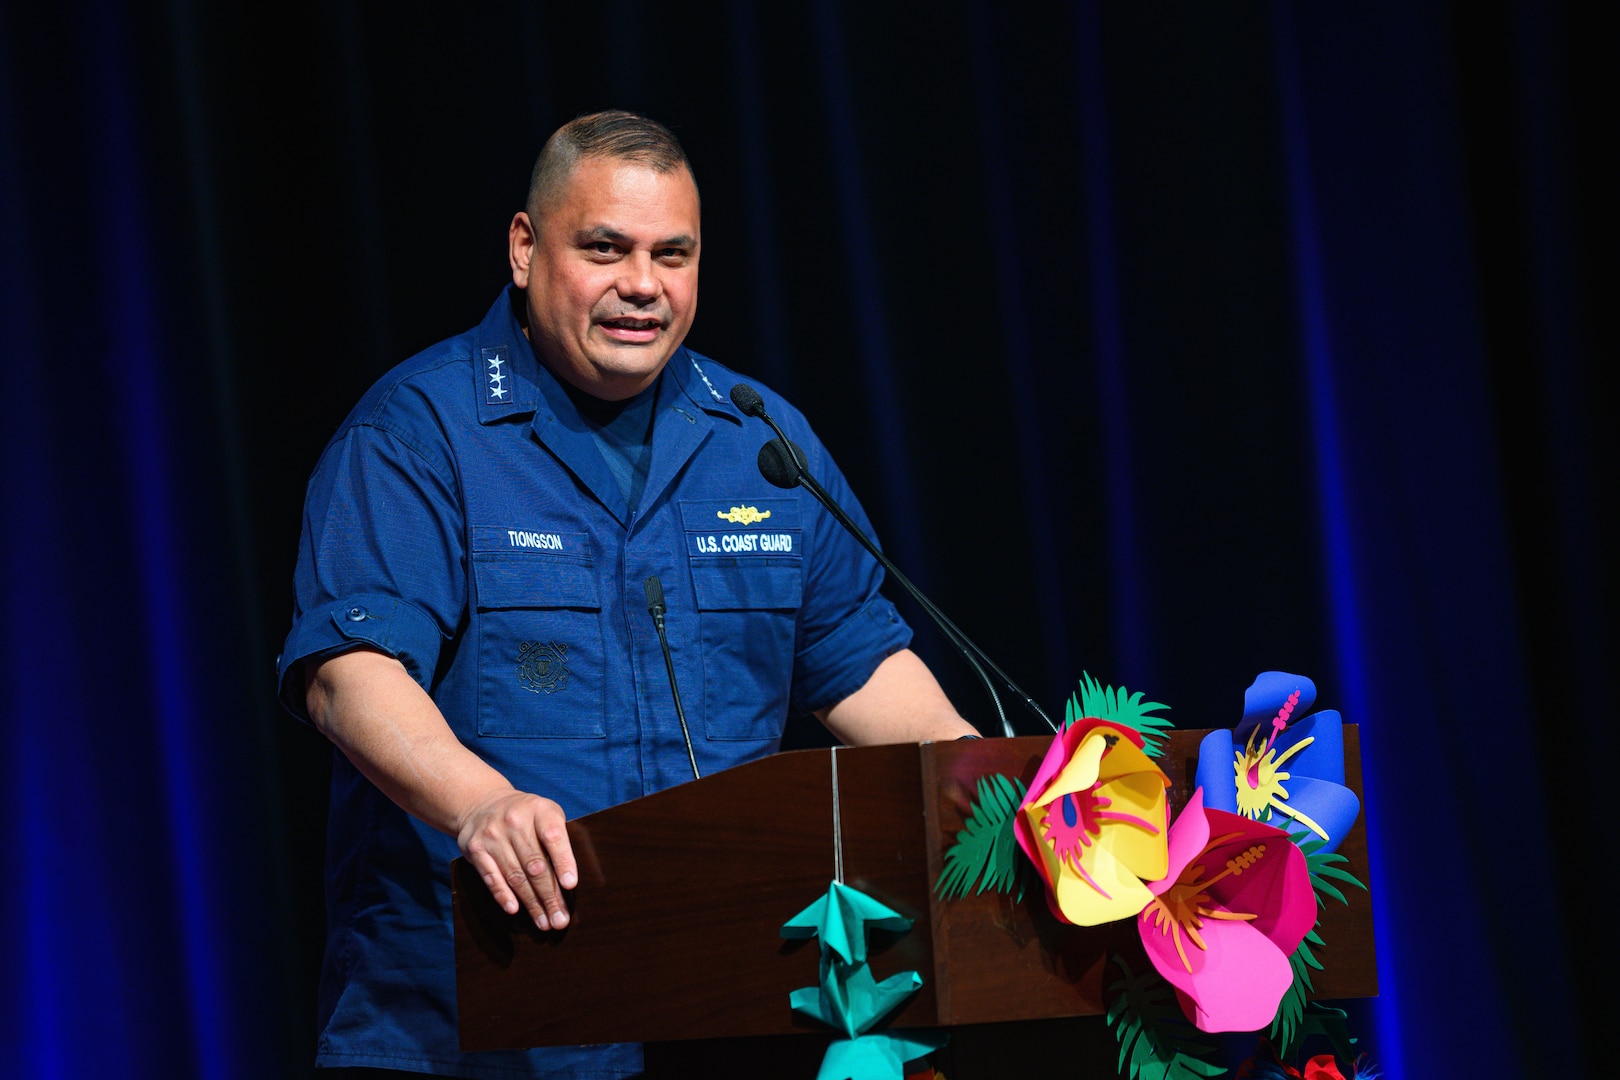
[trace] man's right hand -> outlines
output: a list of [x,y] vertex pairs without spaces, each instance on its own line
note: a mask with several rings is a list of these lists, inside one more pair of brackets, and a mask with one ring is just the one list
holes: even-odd
[[540,930],[563,929],[571,920],[562,893],[576,886],[579,876],[567,833],[564,813],[557,803],[536,795],[510,790],[487,799],[470,808],[455,834],[461,851],[478,872],[495,899],[509,915],[525,909]]
[[435,704],[396,659],[370,648],[361,648],[309,664],[306,669],[306,705],[311,719],[371,782],[405,811],[456,839],[461,850],[482,877],[494,898],[510,915],[525,910],[541,930],[565,928],[571,919],[561,892],[577,885],[578,874],[561,807],[550,799],[520,791],[457,739]]

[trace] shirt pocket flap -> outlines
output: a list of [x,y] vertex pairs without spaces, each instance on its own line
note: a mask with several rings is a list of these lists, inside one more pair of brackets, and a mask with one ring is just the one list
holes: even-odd
[[698,609],[705,611],[744,610],[797,610],[802,604],[802,567],[798,560],[769,561],[755,558],[714,565],[693,565],[691,569]]

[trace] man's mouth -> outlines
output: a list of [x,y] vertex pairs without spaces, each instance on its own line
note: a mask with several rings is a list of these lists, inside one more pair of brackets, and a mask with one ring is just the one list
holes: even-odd
[[628,344],[641,344],[650,342],[657,338],[663,324],[660,319],[625,316],[598,320],[597,326],[612,340]]

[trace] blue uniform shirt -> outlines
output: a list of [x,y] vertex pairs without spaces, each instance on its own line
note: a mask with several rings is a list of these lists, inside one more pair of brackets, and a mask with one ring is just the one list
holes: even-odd
[[[878,590],[883,572],[804,489],[779,490],[760,477],[755,457],[771,432],[729,403],[735,373],[683,347],[674,352],[658,383],[646,488],[632,511],[591,432],[554,376],[538,362],[512,311],[521,296],[509,288],[476,329],[428,349],[385,375],[363,398],[322,454],[309,484],[296,573],[294,621],[279,662],[280,696],[291,712],[304,717],[302,662],[367,645],[394,656],[431,695],[459,739],[521,789],[555,799],[570,819],[689,780],[691,772],[643,582],[655,574],[662,582],[678,686],[703,776],[772,753],[779,745],[786,716],[830,706],[861,687],[884,658],[909,643],[910,631]],[[456,842],[399,810],[340,755],[335,755],[328,837],[328,936],[319,1007],[318,1064],[426,1070],[457,1076],[624,1076],[641,1067],[636,1046],[460,1054],[457,1045],[448,869]],[[773,417],[805,452],[811,472],[869,535],[869,523],[840,473],[797,410],[756,383]]]

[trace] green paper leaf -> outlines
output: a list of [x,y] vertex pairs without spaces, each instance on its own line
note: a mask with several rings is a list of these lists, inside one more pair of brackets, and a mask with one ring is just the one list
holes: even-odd
[[1353,874],[1346,870],[1338,867],[1325,865],[1317,868],[1316,872],[1318,877],[1332,878],[1349,884],[1366,891],[1367,886]]
[[1367,886],[1345,867],[1349,859],[1337,852],[1321,852],[1326,842],[1308,831],[1290,832],[1290,839],[1296,843],[1305,856],[1313,887],[1320,894],[1324,893],[1344,903],[1348,903],[1341,892],[1329,885],[1325,879],[1332,879],[1366,891]]
[[1226,1069],[1207,1059],[1214,1054],[1217,1048],[1186,1020],[1170,986],[1151,968],[1141,976],[1136,975],[1122,956],[1114,955],[1112,960],[1125,976],[1107,988],[1116,995],[1107,1011],[1107,1021],[1121,1047],[1118,1069],[1130,1080],[1195,1080],[1224,1076]]
[[977,797],[955,843],[945,852],[944,865],[936,885],[936,891],[943,900],[965,897],[976,881],[980,893],[989,888],[1002,892],[1011,892],[1017,884],[1017,848],[1013,828],[1014,817],[1026,791],[1023,781],[993,774],[978,780]]
[[1094,717],[1132,728],[1144,737],[1144,754],[1151,758],[1162,756],[1169,739],[1163,732],[1174,728],[1173,722],[1166,717],[1153,714],[1169,707],[1159,702],[1144,702],[1142,693],[1127,694],[1125,689],[1102,686],[1087,673],[1082,672],[1079,696],[1072,695],[1066,707],[1064,728],[1068,727],[1081,717]]
[[1317,894],[1318,907],[1325,907],[1325,897],[1330,897],[1342,904],[1347,904],[1347,899],[1341,891],[1321,878],[1316,878],[1312,880],[1313,887]]
[[1304,942],[1289,958],[1295,979],[1283,996],[1269,1030],[1269,1036],[1283,1061],[1292,1060],[1297,1053],[1303,1034],[1301,1024],[1307,1004],[1307,994],[1311,986],[1305,958],[1309,947]]
[[[1308,939],[1301,943],[1294,955],[1299,957],[1306,969],[1296,975],[1304,982],[1307,992],[1314,989],[1310,980],[1309,969],[1323,971],[1325,969],[1310,947],[1311,943]],[[1320,944],[1319,937],[1316,943]]]
[[[1325,944],[1314,926],[1290,957],[1294,980],[1283,997],[1268,1034],[1284,1060],[1294,1058],[1308,1030],[1304,1020],[1312,1006],[1307,998],[1314,989],[1310,970],[1324,971],[1324,965],[1317,959],[1313,947],[1322,948]],[[1346,896],[1328,880],[1340,881],[1365,890],[1366,886],[1342,866],[1349,860],[1338,852],[1322,852],[1325,840],[1307,831],[1291,832],[1290,837],[1304,854],[1319,910],[1325,909],[1326,899],[1330,897],[1342,904],[1347,904]]]
[[1328,1039],[1337,1057],[1345,1062],[1355,1058],[1357,1039],[1349,1035],[1348,1016],[1345,1010],[1313,1002],[1307,1005],[1303,1027],[1305,1036],[1319,1035]]

